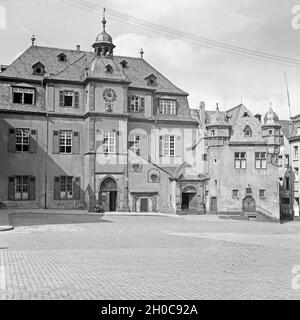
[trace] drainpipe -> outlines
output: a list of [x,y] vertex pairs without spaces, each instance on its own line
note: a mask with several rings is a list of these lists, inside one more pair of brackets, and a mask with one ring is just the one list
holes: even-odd
[[45,174],[44,172],[45,178],[45,194],[44,209],[47,209],[47,184],[48,178],[47,173],[48,159],[49,141],[49,124],[48,113],[46,110],[46,146],[45,163]]

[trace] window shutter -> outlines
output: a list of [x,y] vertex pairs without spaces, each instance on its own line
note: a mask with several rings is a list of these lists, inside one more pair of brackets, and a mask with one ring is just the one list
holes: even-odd
[[140,135],[140,139],[141,139],[140,143],[141,157],[142,157],[147,160],[148,158],[148,153],[149,155],[148,148],[148,136],[146,135]]
[[164,137],[162,136],[160,136],[159,143],[159,155],[160,157],[164,155],[163,149],[163,145]]
[[74,95],[74,106],[75,108],[79,108],[79,92],[75,92]]
[[93,85],[90,86],[89,95],[89,110],[93,111],[94,109],[95,111],[95,86]]
[[37,130],[31,130],[29,145],[29,151],[32,153],[36,153],[37,151]]
[[30,177],[29,184],[29,200],[35,200],[36,188],[35,184],[36,180],[35,177]]
[[73,199],[78,200],[80,200],[80,177],[75,177],[73,181],[73,190],[74,194]]
[[78,132],[73,132],[73,136],[72,147],[73,154],[79,154],[80,152],[80,133]]
[[176,116],[178,113],[178,109],[179,105],[177,101],[175,101],[175,108]]
[[15,200],[15,178],[14,176],[10,176],[8,179],[8,200]]
[[131,98],[132,97],[128,96],[127,104],[128,108],[128,111],[130,114],[131,110]]
[[58,154],[59,152],[59,131],[53,131],[53,152],[54,154]]
[[16,144],[15,129],[10,128],[9,130],[8,137],[8,152],[16,152]]
[[177,136],[176,138],[175,151],[175,156],[182,156],[182,149],[181,136]]
[[59,93],[59,105],[60,107],[64,107],[64,91],[61,90]]
[[60,200],[60,177],[54,177],[54,200]]
[[141,97],[141,99],[140,112],[144,113],[145,109],[145,98],[143,97]]
[[120,154],[120,149],[119,151],[120,147],[120,142],[119,144],[120,140],[120,131],[115,130],[115,142],[116,150],[115,148],[116,154]]

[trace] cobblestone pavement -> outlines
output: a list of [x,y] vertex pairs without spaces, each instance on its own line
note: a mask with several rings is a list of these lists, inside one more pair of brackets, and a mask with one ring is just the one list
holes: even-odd
[[195,217],[178,218],[142,216],[138,217],[112,216],[101,218],[97,216],[18,213],[12,216],[15,230],[0,233],[0,299],[7,299],[300,299],[300,290],[292,288],[292,268],[296,265],[300,265],[300,223],[277,224],[239,221],[204,221]]

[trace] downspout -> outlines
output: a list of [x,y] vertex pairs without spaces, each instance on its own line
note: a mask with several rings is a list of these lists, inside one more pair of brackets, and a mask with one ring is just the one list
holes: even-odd
[[48,179],[47,172],[48,159],[49,141],[49,122],[48,113],[46,110],[46,146],[45,163],[45,198],[44,209],[47,209],[47,183]]

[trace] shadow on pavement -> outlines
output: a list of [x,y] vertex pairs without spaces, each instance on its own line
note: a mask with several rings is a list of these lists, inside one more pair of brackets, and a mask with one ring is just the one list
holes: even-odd
[[100,215],[99,216],[82,214],[74,214],[40,213],[23,213],[19,212],[10,214],[10,218],[13,226],[15,227],[26,226],[51,225],[68,224],[79,224],[100,223],[113,223],[112,221],[106,220]]

